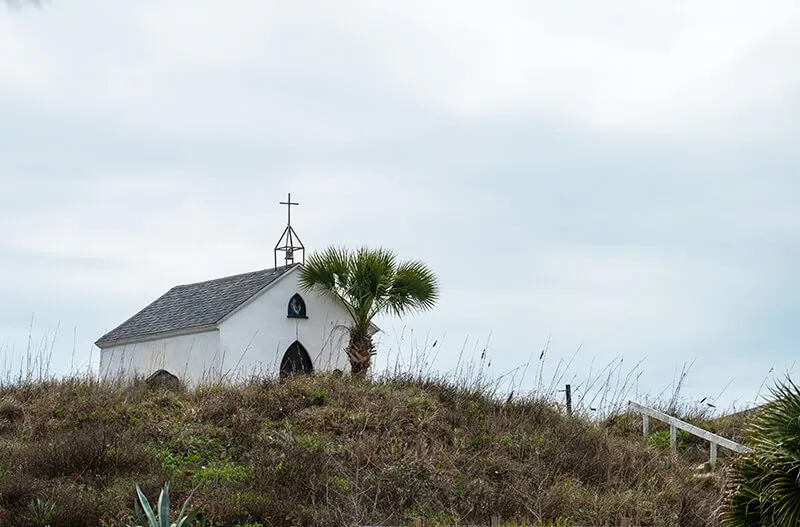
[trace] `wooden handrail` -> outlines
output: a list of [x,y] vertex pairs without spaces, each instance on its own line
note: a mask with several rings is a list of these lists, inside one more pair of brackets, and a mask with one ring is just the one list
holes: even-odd
[[752,449],[728,439],[703,429],[657,410],[644,406],[633,401],[629,401],[629,409],[641,414],[643,419],[643,435],[647,437],[649,430],[649,417],[653,417],[670,425],[670,447],[673,454],[677,453],[677,446],[676,429],[681,429],[691,434],[706,440],[710,442],[710,459],[712,468],[716,463],[717,453],[717,445],[738,453],[745,454],[752,452]]

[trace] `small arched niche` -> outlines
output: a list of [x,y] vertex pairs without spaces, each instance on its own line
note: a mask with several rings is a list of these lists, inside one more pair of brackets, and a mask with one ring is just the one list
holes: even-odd
[[287,310],[287,317],[292,318],[308,318],[307,315],[306,305],[304,299],[298,294],[293,295],[288,303]]
[[165,369],[159,369],[149,376],[145,381],[146,385],[152,388],[179,389],[182,383],[178,377]]

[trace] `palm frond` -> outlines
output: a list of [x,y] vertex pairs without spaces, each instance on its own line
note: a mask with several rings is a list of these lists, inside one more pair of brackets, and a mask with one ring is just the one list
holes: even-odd
[[361,247],[353,251],[337,247],[332,247],[309,256],[300,271],[299,282],[302,289],[315,290],[343,304],[351,318],[350,337],[366,335],[375,316],[382,313],[389,313],[400,316],[416,311],[425,311],[433,308],[438,300],[439,286],[435,274],[422,262],[415,260],[399,263],[397,256],[393,251],[382,248],[374,249]]
[[348,303],[348,290],[352,281],[350,256],[345,248],[331,247],[320,253],[314,253],[307,258],[301,270],[298,278],[301,289],[308,290],[315,290],[334,300],[342,301],[352,318],[354,315],[352,308]]
[[800,389],[789,379],[771,390],[773,398],[758,413],[749,428],[750,440],[753,452],[741,458],[733,465],[729,482],[729,497],[722,518],[724,525],[731,527],[746,527],[758,525],[768,525],[776,527],[800,525]]
[[424,263],[415,260],[402,263],[397,269],[392,283],[386,295],[387,307],[397,315],[401,316],[412,311],[424,311],[432,309],[438,300],[439,294],[439,288],[438,281],[435,275]]

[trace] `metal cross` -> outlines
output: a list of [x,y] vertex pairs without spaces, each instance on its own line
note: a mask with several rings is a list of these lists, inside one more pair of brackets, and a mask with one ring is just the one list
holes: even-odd
[[291,225],[291,206],[296,206],[300,204],[298,203],[292,202],[291,199],[291,195],[289,192],[287,202],[279,202],[279,204],[283,205],[287,205],[287,225]]

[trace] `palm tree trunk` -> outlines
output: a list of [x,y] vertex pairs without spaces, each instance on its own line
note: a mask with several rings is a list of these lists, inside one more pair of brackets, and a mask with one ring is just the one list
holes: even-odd
[[375,351],[371,336],[367,332],[359,333],[351,332],[349,343],[346,351],[351,365],[351,374],[354,376],[364,376],[371,364],[371,358]]

